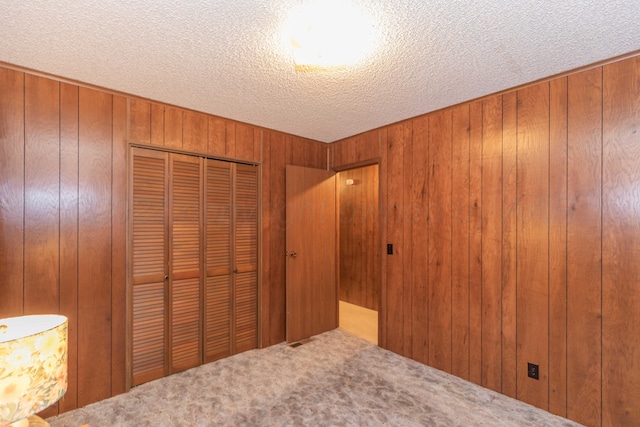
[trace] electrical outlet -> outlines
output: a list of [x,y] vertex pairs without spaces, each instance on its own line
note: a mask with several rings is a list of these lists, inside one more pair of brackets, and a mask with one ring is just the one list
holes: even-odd
[[536,380],[539,380],[539,365],[531,363],[528,363],[528,377],[532,378]]

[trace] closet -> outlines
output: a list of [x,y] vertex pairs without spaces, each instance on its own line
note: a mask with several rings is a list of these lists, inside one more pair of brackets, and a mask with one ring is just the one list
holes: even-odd
[[132,146],[130,166],[130,216],[131,360],[132,386],[257,347],[258,343],[258,167]]

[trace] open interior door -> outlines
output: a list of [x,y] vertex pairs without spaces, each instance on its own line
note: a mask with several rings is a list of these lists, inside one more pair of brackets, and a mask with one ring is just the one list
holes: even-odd
[[329,171],[286,165],[286,341],[292,343],[338,327],[336,267],[336,211],[335,174]]

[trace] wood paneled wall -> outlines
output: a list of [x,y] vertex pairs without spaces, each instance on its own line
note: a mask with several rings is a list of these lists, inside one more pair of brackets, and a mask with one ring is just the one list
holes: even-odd
[[[0,67],[0,270],[4,274],[0,286],[0,318],[18,315],[56,312],[69,316],[69,388],[58,409],[64,412],[125,391],[126,283],[126,197],[128,143],[145,144],[262,164],[262,347],[278,343],[285,339],[284,175],[287,164],[327,169],[327,146],[321,143],[216,117],[106,92]],[[43,414],[49,417],[58,411],[57,407]]]
[[[378,311],[379,306],[380,268],[380,251],[378,225],[378,200],[379,190],[378,165],[371,165],[339,172],[337,182],[339,202],[339,245],[340,269],[339,274],[340,300]],[[345,183],[350,179],[354,181],[352,185]]]
[[[640,118],[640,57],[634,57],[447,109],[339,141],[331,145],[332,168],[380,158],[382,245],[394,243],[395,255],[382,255],[381,346],[497,391],[590,426],[640,426]],[[527,361],[540,365],[540,380],[527,378]]]

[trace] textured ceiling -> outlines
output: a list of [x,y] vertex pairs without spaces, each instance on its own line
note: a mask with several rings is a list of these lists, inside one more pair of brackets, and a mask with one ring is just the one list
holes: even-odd
[[418,0],[351,0],[370,12],[380,41],[372,56],[354,67],[330,72],[296,72],[283,28],[291,11],[301,0],[147,0],[3,0],[0,4],[0,61],[132,94],[326,142],[330,142],[371,129],[588,64],[640,49],[640,0],[494,0],[490,1]]

